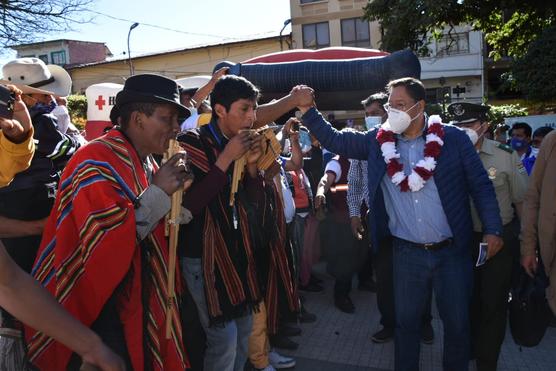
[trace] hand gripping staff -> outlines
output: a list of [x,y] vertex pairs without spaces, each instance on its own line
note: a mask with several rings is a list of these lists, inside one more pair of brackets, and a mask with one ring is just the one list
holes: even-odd
[[[183,192],[183,188],[181,188],[172,194],[171,199],[171,208],[169,214],[166,215],[166,236],[169,237],[169,257],[168,274],[167,291],[168,295],[166,313],[166,337],[168,340],[171,336],[171,310],[173,305],[175,305],[175,276],[177,252],[179,225],[179,221]],[[165,153],[163,161],[166,161],[182,150],[177,141],[173,139],[170,143],[168,151]]]

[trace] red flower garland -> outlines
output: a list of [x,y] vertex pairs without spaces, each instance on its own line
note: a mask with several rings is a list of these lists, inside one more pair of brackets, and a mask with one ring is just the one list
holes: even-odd
[[402,192],[412,191],[414,192],[419,190],[423,187],[427,180],[433,176],[437,161],[443,145],[444,132],[439,115],[433,115],[429,119],[426,135],[426,141],[424,149],[424,159],[419,161],[409,176],[405,175],[403,168],[403,164],[398,160],[400,156],[396,149],[395,133],[382,127],[378,130],[376,138],[381,147],[382,154],[387,165],[386,172],[394,184],[399,185]]

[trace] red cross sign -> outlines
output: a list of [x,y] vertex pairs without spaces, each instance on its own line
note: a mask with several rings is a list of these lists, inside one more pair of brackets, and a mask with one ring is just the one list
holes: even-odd
[[99,110],[103,110],[103,107],[106,103],[106,101],[104,100],[102,95],[99,95],[97,99],[94,103],[97,105]]

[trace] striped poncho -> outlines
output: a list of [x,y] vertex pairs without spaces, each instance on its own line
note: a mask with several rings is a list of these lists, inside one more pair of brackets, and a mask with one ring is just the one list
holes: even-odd
[[[254,185],[245,176],[240,182],[234,206],[229,206],[230,186],[229,181],[194,220],[184,228],[185,235],[202,231],[201,248],[207,310],[211,324],[218,324],[244,315],[254,308],[259,301],[264,300],[268,313],[268,327],[271,334],[277,331],[279,301],[283,300],[288,308],[293,312],[298,310],[299,301],[286,254],[285,222],[282,203],[277,194],[273,182],[266,184],[261,177],[257,181],[260,197],[256,197],[247,189]],[[195,177],[195,182],[189,191],[188,197],[193,197],[196,187],[201,187],[202,180],[210,172],[226,143],[214,121],[208,125],[181,134],[178,139],[188,154]],[[185,239],[179,242],[183,249],[194,248]],[[227,171],[228,181],[232,178],[233,166]],[[234,225],[234,207],[238,221],[236,229]]]
[[[134,204],[138,195],[148,186],[148,179],[138,154],[122,133],[114,130],[83,148],[74,155],[63,172],[54,208],[48,220],[33,272],[34,277],[46,287],[68,311],[86,325],[91,326],[98,317],[109,299],[115,299],[117,312],[123,328],[127,350],[134,370],[183,370],[187,362],[182,343],[181,326],[177,305],[172,306],[172,335],[169,341],[165,339],[165,313],[168,252],[163,223],[159,224],[149,236],[140,244],[137,237]],[[72,353],[69,349],[41,333],[27,327],[26,332],[30,361],[41,369],[61,370],[66,368]],[[180,282],[176,282],[176,291],[181,292]]]
[[[184,234],[202,232],[202,259],[207,309],[211,325],[223,323],[249,314],[262,298],[257,276],[256,266],[252,250],[258,247],[253,244],[248,215],[249,211],[257,207],[248,196],[241,180],[234,207],[229,206],[230,182],[205,206],[204,216],[195,216],[192,222],[183,228]],[[209,129],[215,124],[211,123],[200,128],[188,131],[178,136],[178,140],[188,154],[195,180],[189,192],[190,197],[197,189],[199,184],[214,164],[222,148]],[[185,249],[189,248],[188,241],[180,238],[179,245]],[[232,166],[228,171],[228,175],[231,180]]]

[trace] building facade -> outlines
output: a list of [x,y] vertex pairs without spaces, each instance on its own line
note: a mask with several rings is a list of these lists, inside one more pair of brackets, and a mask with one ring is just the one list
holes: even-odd
[[63,39],[59,40],[54,40],[27,44],[23,44],[11,46],[17,53],[17,58],[30,57],[35,57],[41,59],[47,64],[55,64],[67,68],[79,64],[104,61],[113,55],[103,42],[93,42]]
[[[430,44],[430,57],[420,58],[421,66],[421,78],[427,89],[427,103],[438,103],[446,105],[452,102],[461,101],[480,103],[485,95],[483,44],[483,38],[481,33],[464,26],[451,31],[451,37],[447,36]],[[335,46],[350,46],[376,49],[380,49],[381,31],[379,23],[361,20],[364,14],[363,7],[367,4],[368,0],[290,0],[293,47],[314,49]],[[353,113],[345,112],[338,117],[349,117]]]
[[[215,65],[221,61],[240,62],[258,56],[280,51],[280,36],[262,38],[233,42],[208,45],[149,54],[131,58],[132,67],[135,74],[146,73],[154,73],[161,74],[172,79],[178,79],[191,76],[202,75],[211,75]],[[73,80],[72,92],[77,93],[83,93],[87,87],[94,84],[107,82],[123,84],[126,78],[130,76],[130,66],[128,58],[116,60],[84,64],[67,68]],[[282,41],[288,38],[290,36],[282,36]]]

